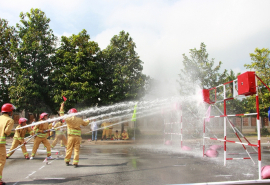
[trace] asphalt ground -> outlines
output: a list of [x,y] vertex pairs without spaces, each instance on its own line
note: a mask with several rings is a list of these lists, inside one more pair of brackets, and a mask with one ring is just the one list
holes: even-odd
[[[161,141],[150,142],[148,141],[136,141],[135,143],[131,141],[99,141],[96,143],[83,140],[81,147],[79,167],[75,168],[71,165],[67,167],[64,161],[65,153],[65,148],[57,144],[52,153],[53,160],[44,161],[46,157],[46,148],[41,144],[34,160],[25,160],[21,151],[17,151],[7,160],[3,174],[3,179],[8,185],[31,184],[92,184],[124,185],[153,184],[189,184],[193,183],[208,184],[270,184],[268,180],[258,181],[258,172],[257,155],[251,154],[256,164],[253,164],[251,160],[236,160],[228,161],[226,166],[223,165],[223,151],[219,151],[219,156],[215,158],[202,157],[202,153],[201,146],[189,144],[193,151],[184,151],[180,150],[179,145],[163,145]],[[267,141],[262,141],[264,148],[262,154],[262,166],[266,165],[270,165],[270,151]],[[243,152],[242,147],[228,144],[228,151],[239,152]],[[30,155],[33,146],[33,142],[29,142],[27,148]],[[7,150],[10,146],[12,139],[8,139]]]

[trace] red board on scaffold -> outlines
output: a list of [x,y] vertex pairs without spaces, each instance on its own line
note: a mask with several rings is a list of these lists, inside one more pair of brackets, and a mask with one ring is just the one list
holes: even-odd
[[203,100],[205,103],[212,104],[216,102],[212,101],[211,101],[210,97],[210,93],[209,89],[203,89],[202,92],[203,98]]
[[256,87],[255,76],[255,72],[253,71],[249,71],[244,73],[243,73],[237,77],[238,81],[238,95],[243,95],[247,96],[251,95],[256,94]]

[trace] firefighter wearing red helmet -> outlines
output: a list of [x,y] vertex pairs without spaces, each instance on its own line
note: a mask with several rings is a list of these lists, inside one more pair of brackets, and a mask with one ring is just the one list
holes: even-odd
[[[63,142],[62,143],[66,148],[67,144],[67,141],[63,128],[59,128],[55,130],[56,134],[55,139],[53,142],[51,146],[52,148],[55,147],[55,146],[59,140]],[[60,127],[64,125],[63,120],[59,120],[53,127],[55,128]],[[61,105],[59,113],[60,116],[63,116],[64,114],[64,101]]]
[[[11,151],[20,145],[24,144],[25,144],[24,138],[26,133],[28,132],[29,133],[32,135],[33,135],[33,132],[31,128],[29,127],[24,128],[22,129],[18,129],[26,125],[27,119],[25,118],[20,118],[19,120],[19,124],[16,128],[17,130],[15,132],[13,139],[12,145],[9,151]],[[25,146],[26,145],[21,146],[22,152],[25,157],[25,159],[29,159],[29,155]],[[6,156],[7,160],[15,151],[12,152],[7,154]]]
[[0,117],[0,184],[5,184],[2,180],[2,175],[3,169],[5,165],[6,159],[6,136],[10,135],[14,124],[14,120],[9,116],[12,116],[14,108],[15,109],[16,109],[15,106],[9,103],[7,103],[3,105],[1,109],[2,114]]
[[[40,115],[40,120],[43,120],[45,116],[48,116],[48,113],[43,113],[41,114]],[[48,123],[48,130],[52,129],[52,123]],[[48,140],[50,136],[50,132],[47,132],[47,138]]]
[[69,110],[68,113],[69,114],[73,113],[77,113],[77,110],[74,108],[73,108]]
[[[74,167],[78,167],[79,160],[79,156],[81,139],[81,126],[86,126],[88,125],[90,121],[89,120],[85,121],[81,118],[74,116],[73,116],[65,119],[67,125],[68,133],[67,149],[66,152],[65,160],[67,167],[69,164],[73,149],[74,151],[74,156],[73,163]],[[78,111],[74,108],[73,108],[68,111],[69,115],[71,113],[75,113]]]
[[[30,160],[31,159],[33,159],[40,144],[41,143],[45,144],[44,145],[47,149],[47,159],[52,159],[51,154],[51,147],[49,141],[47,139],[47,131],[49,128],[47,121],[46,123],[39,124],[35,126],[33,130],[37,135],[37,136],[34,141],[34,144],[31,156]],[[44,113],[40,114],[40,121],[44,121],[48,119],[48,113]]]

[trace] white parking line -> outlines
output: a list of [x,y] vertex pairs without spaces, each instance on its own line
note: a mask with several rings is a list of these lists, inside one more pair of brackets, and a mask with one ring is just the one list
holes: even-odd
[[[37,172],[38,171],[35,171],[33,172],[26,177],[24,178],[29,178],[29,177]],[[43,178],[46,179],[66,179],[64,178]],[[44,169],[43,168],[47,165],[42,165],[44,166],[41,166],[38,170]],[[55,160],[60,158],[54,158],[51,162],[47,163],[50,164]],[[15,185],[21,181],[17,181],[17,182],[12,185]],[[63,157],[63,155],[59,156],[62,157]]]
[[45,167],[45,165],[40,168],[38,169],[40,170]]
[[28,178],[35,173],[37,172],[35,171],[33,172],[26,177],[27,178]]
[[244,174],[243,172],[243,175],[248,176],[254,176],[254,174]]

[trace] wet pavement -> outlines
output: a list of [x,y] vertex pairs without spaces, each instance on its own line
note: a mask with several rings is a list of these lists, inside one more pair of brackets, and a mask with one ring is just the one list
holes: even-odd
[[[225,168],[223,164],[223,152],[219,150],[219,156],[215,158],[202,157],[202,151],[200,146],[193,146],[191,151],[181,151],[179,146],[168,146],[157,143],[153,144],[138,142],[134,143],[130,141],[125,143],[116,142],[108,143],[99,141],[96,143],[86,141],[82,143],[80,156],[79,167],[75,169],[72,165],[66,166],[64,161],[65,149],[58,144],[53,150],[52,156],[56,159],[45,161],[46,153],[42,144],[34,160],[25,160],[21,151],[17,151],[7,160],[3,175],[3,180],[9,184],[68,184],[106,184],[110,185],[115,184],[119,185],[158,184],[173,184],[206,183],[216,182],[220,184],[225,184],[229,181],[240,182],[237,184],[255,184],[252,180],[258,180],[258,167],[256,159],[258,155],[252,155],[256,164],[253,164],[251,160],[238,160],[228,161]],[[266,149],[262,157],[262,166],[270,164],[270,155]],[[238,148],[229,144],[227,147],[235,152],[244,152]],[[27,147],[29,153],[33,146],[31,142]],[[256,182],[260,184],[270,183],[265,181]],[[251,183],[240,183],[245,180],[249,180]],[[10,141],[7,147],[10,148]]]

